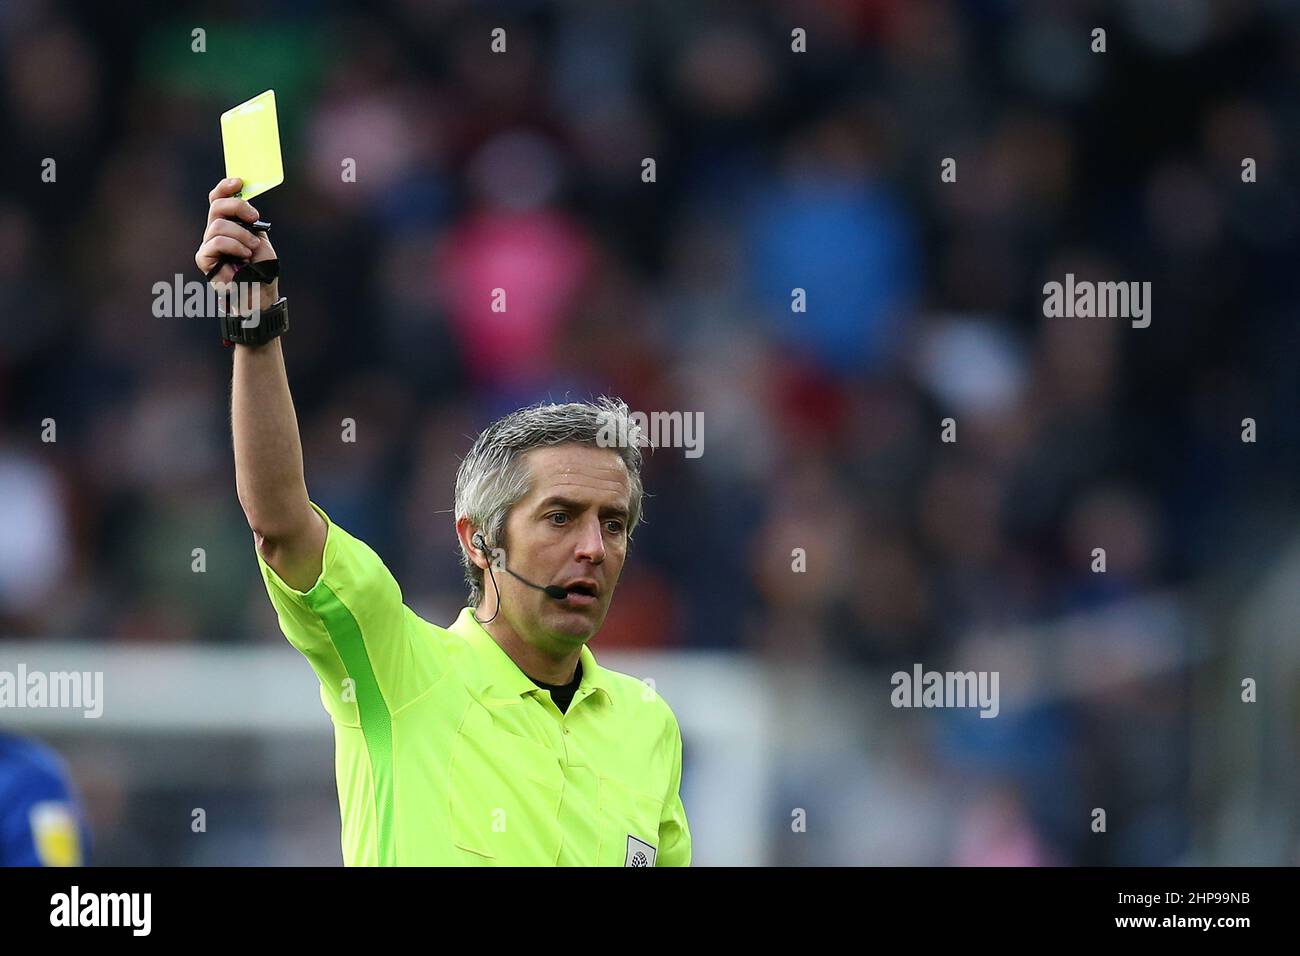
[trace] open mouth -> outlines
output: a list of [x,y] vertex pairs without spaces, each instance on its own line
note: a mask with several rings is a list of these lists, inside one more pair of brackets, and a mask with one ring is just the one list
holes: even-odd
[[568,594],[562,603],[574,607],[585,607],[595,605],[597,601],[596,589],[591,585],[582,582],[567,586]]

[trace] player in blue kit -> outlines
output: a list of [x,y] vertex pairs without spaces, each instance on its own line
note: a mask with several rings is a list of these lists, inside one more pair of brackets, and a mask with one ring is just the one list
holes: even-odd
[[64,762],[52,749],[32,739],[0,732],[0,866],[82,866],[88,861],[89,834],[79,802],[73,791]]

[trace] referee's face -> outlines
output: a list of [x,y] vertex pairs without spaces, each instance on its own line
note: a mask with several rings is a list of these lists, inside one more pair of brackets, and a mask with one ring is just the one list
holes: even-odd
[[626,466],[616,450],[571,443],[531,450],[524,456],[532,477],[530,493],[513,507],[506,521],[506,565],[526,580],[541,586],[555,584],[567,587],[580,580],[592,586],[591,596],[571,594],[559,601],[505,573],[495,575],[502,594],[502,613],[522,639],[548,653],[567,654],[592,637],[603,624],[626,557],[630,481]]

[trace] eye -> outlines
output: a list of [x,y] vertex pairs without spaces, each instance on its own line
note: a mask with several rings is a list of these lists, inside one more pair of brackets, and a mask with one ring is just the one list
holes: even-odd
[[[567,514],[563,512],[554,512],[547,516],[548,520],[558,516],[567,519]],[[555,525],[556,527],[561,526],[559,525]]]
[[607,526],[613,526],[608,529],[612,532],[610,533],[618,534],[622,532],[623,528],[623,524],[621,520],[616,519],[612,519],[607,522]]

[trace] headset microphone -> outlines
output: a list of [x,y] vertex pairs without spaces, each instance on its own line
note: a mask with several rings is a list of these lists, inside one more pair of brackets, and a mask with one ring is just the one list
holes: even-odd
[[[546,595],[556,600],[563,600],[569,595],[569,589],[558,585],[549,585],[543,586],[535,584],[524,579],[507,566],[506,571],[522,583],[532,588],[543,591]],[[498,608],[494,615],[486,621],[479,621],[480,624],[490,623],[500,612],[500,593],[492,571],[492,562],[488,560],[488,570],[497,595]],[[472,540],[486,558],[488,549],[483,535],[480,531],[474,535]]]
[[542,587],[526,581],[507,568],[507,571],[513,575],[519,580],[529,586],[535,588],[542,590],[548,596],[558,600],[563,600],[568,596],[569,590],[563,586],[553,585],[549,585]]

